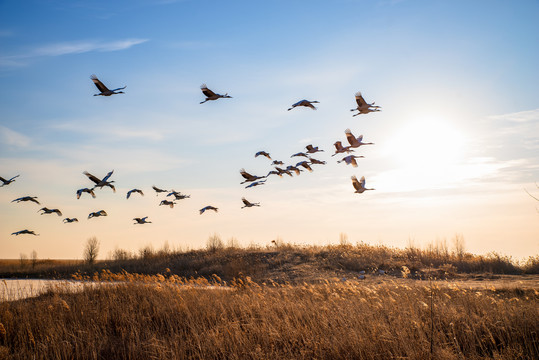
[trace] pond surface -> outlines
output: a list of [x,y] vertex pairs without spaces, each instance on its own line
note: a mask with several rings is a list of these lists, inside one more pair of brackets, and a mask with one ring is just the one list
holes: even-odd
[[94,283],[88,282],[84,282],[69,280],[32,279],[0,279],[0,301],[12,301],[40,295],[50,289],[59,289],[71,291],[76,291],[81,289],[85,286],[88,286]]

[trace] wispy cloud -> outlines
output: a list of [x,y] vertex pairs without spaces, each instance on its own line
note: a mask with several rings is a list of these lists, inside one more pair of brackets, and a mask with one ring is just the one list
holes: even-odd
[[58,56],[70,54],[77,54],[95,51],[104,52],[124,50],[134,46],[149,41],[146,39],[124,39],[126,40],[121,40],[109,42],[91,41],[66,42],[46,45],[36,49],[28,56]]
[[533,109],[535,110],[521,111],[519,112],[506,114],[489,116],[489,119],[499,120],[503,120],[507,121],[520,123],[525,122],[530,122],[535,121],[539,122],[539,109]]
[[4,126],[0,125],[0,142],[9,146],[23,148],[29,146],[31,142],[30,138],[22,134],[8,128]]
[[62,42],[44,45],[34,48],[20,54],[4,56],[0,57],[0,66],[5,67],[14,67],[27,65],[28,61],[35,58],[43,57],[60,56],[74,54],[79,54],[96,51],[99,52],[107,52],[125,50],[148,41],[148,39],[138,39],[127,39],[112,41],[106,41],[86,40],[67,42]]

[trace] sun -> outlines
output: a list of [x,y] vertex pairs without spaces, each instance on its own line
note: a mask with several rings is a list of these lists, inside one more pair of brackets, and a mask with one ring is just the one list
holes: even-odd
[[386,147],[386,154],[393,164],[392,171],[395,181],[394,185],[409,190],[418,189],[447,187],[461,179],[459,165],[464,151],[465,141],[463,133],[456,128],[452,123],[438,116],[427,116],[410,120],[395,130]]

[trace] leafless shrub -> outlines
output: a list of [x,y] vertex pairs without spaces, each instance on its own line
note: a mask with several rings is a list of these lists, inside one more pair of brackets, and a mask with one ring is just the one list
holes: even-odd
[[94,264],[97,258],[99,251],[99,247],[100,245],[98,240],[95,236],[88,239],[86,245],[84,249],[83,256],[84,260],[89,264]]

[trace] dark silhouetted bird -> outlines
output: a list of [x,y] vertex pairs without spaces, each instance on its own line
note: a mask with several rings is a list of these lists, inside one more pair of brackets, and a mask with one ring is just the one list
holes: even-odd
[[65,223],[69,223],[78,222],[78,219],[76,218],[67,218],[63,219],[64,224]]
[[150,221],[145,220],[149,217],[145,216],[147,217],[140,218],[136,217],[138,218],[134,218],[132,219],[136,221],[135,222],[134,224],[142,224],[153,223]]
[[252,203],[248,201],[245,197],[242,197],[242,201],[244,205],[244,206],[240,207],[243,208],[241,209],[249,207],[260,206],[260,203]]
[[143,196],[144,196],[144,194],[142,190],[138,189],[133,189],[129,191],[128,190],[126,198],[129,199],[132,193],[138,193]]
[[99,94],[94,94],[94,96],[110,96],[114,94],[124,94],[123,90],[122,92],[117,90],[122,90],[126,88],[126,86],[119,88],[111,90],[108,89],[96,76],[97,75],[91,75],[91,77],[90,77],[100,92]]
[[42,211],[41,215],[46,214],[50,214],[55,213],[59,216],[62,216],[62,214],[60,210],[58,209],[49,209],[46,207],[44,207],[37,211]]
[[10,235],[15,235],[17,236],[23,234],[29,234],[37,236],[40,234],[36,234],[34,231],[25,229],[24,230],[16,231],[18,232],[14,232]]
[[94,189],[84,188],[82,189],[77,190],[76,195],[77,195],[77,199],[81,199],[80,198],[82,194],[83,193],[88,193],[93,197],[91,198],[96,198],[95,192],[92,190]]
[[25,196],[26,197],[21,197],[13,200],[10,202],[18,202],[16,203],[22,202],[31,201],[37,204],[41,204],[40,203],[37,199],[37,197]]
[[98,187],[101,188],[104,186],[106,186],[110,187],[113,191],[113,192],[117,192],[113,184],[111,183],[115,181],[107,181],[110,177],[113,174],[114,170],[112,170],[102,179],[100,179],[84,170],[83,174],[85,175],[92,181],[96,184],[92,190]]
[[108,215],[105,210],[101,210],[99,211],[90,213],[88,216],[88,219],[95,217],[105,216],[109,216]]
[[2,186],[1,184],[0,187],[2,187],[6,185],[8,185],[15,181],[16,178],[20,176],[21,175],[17,175],[7,180],[2,177],[0,177],[0,181],[2,182]]
[[214,207],[209,205],[210,206],[205,206],[205,207],[199,210],[200,214],[202,214],[207,210],[212,210],[216,212],[218,212],[218,208]]
[[207,88],[206,84],[202,84],[201,86],[201,90],[206,97],[207,98],[203,101],[199,103],[202,104],[210,100],[216,100],[220,98],[231,98],[231,96],[228,96],[226,92],[224,95],[223,95],[215,93],[211,90]]
[[304,100],[300,100],[291,106],[288,110],[289,111],[296,107],[301,106],[308,107],[314,110],[318,110],[317,109],[314,105],[311,104],[315,103],[319,103],[319,101],[312,101]]

